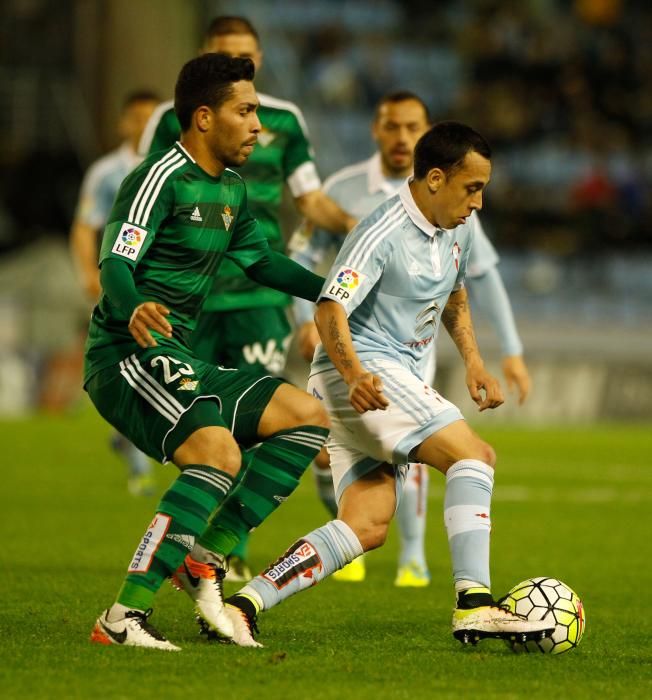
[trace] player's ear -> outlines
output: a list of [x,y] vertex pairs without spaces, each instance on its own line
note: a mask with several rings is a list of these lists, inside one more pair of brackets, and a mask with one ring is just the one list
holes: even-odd
[[431,193],[435,194],[442,185],[445,179],[445,175],[443,171],[439,168],[433,168],[428,171],[426,178],[428,188]]
[[197,129],[201,132],[207,132],[211,127],[213,116],[212,110],[206,106],[200,106],[195,112],[193,116]]

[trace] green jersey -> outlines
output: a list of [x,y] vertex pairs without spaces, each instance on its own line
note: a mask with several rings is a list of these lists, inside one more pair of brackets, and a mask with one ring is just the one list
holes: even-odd
[[[248,210],[245,184],[239,175],[227,168],[219,177],[213,177],[201,169],[183,147],[178,143],[168,151],[150,156],[126,178],[120,188],[104,232],[99,265],[110,258],[124,261],[132,268],[135,287],[144,300],[160,302],[170,310],[168,318],[173,330],[173,337],[169,339],[152,332],[160,346],[171,345],[178,350],[190,352],[190,338],[201,308],[212,287],[216,271],[224,257],[244,269],[263,259],[269,253],[267,241]],[[139,348],[128,328],[128,321],[104,293],[93,311],[86,348],[84,383],[99,370],[115,364]]]
[[[258,93],[260,104],[257,113],[262,126],[258,142],[248,160],[238,171],[247,184],[249,208],[273,250],[284,251],[284,243],[278,220],[284,185],[286,181],[293,196],[297,197],[320,188],[321,183],[315,167],[302,113],[294,104]],[[236,265],[225,259],[204,307],[205,311],[225,311],[272,306],[287,306],[291,297],[278,291],[262,287],[246,277]],[[170,147],[180,135],[180,126],[171,101],[159,106],[148,123],[139,150],[151,154]]]

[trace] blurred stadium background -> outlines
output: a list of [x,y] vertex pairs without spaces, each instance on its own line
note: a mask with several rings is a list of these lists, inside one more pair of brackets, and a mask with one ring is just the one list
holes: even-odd
[[[305,112],[322,177],[373,152],[369,129],[374,102],[387,91],[402,88],[415,91],[429,103],[435,119],[454,118],[470,123],[488,138],[495,150],[493,179],[486,199],[483,221],[501,256],[501,271],[512,300],[534,381],[533,395],[522,410],[511,404],[486,420],[497,422],[514,417],[537,424],[650,419],[652,402],[652,5],[645,0],[404,0],[250,0],[246,3],[204,0],[2,0],[0,10],[0,416],[25,415],[35,410],[64,410],[78,398],[79,341],[88,311],[69,256],[67,238],[84,169],[117,142],[114,126],[122,97],[130,90],[147,87],[170,97],[179,67],[196,52],[204,26],[215,14],[246,14],[260,32],[266,62],[255,83],[261,91],[295,101]],[[439,387],[468,413],[470,407],[453,346],[442,340]],[[499,360],[498,346],[482,323],[479,334],[486,355]],[[299,382],[306,369],[295,357],[289,372]],[[295,222],[288,210],[285,231],[289,234]]]

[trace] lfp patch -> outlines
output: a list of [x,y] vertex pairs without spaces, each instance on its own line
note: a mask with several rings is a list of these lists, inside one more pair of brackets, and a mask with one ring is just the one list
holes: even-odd
[[359,284],[359,273],[353,269],[347,268],[339,271],[336,279],[340,287],[351,290],[356,288]]
[[332,283],[327,291],[327,296],[346,302],[353,297],[366,277],[366,275],[351,268],[343,267],[337,273]]
[[132,260],[136,260],[139,252],[147,235],[147,231],[137,227],[129,223],[124,223],[121,228],[113,247],[112,252]]

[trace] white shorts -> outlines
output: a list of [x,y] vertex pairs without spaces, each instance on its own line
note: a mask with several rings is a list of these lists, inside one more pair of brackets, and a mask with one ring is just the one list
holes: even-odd
[[308,393],[323,401],[331,420],[331,432],[326,444],[330,458],[336,498],[338,502],[346,487],[381,464],[405,465],[410,461],[410,452],[432,434],[463,418],[460,410],[402,365],[394,361],[377,359],[364,361],[365,368],[380,377],[383,383],[383,392],[389,402],[387,409],[358,413],[349,402],[348,387],[337,370],[331,369],[312,374],[308,381]]

